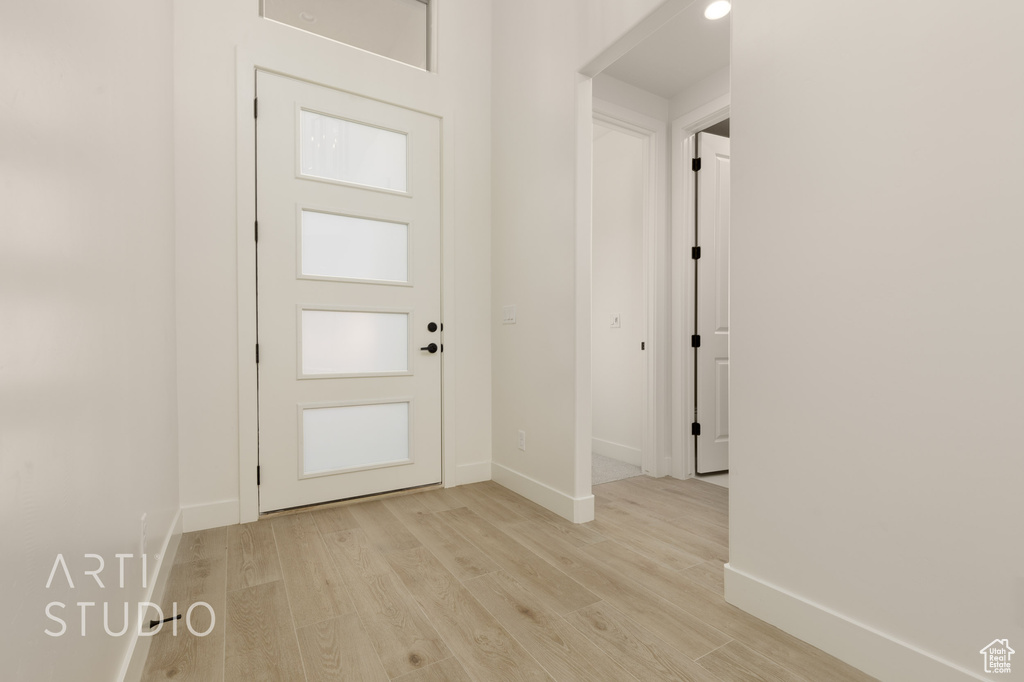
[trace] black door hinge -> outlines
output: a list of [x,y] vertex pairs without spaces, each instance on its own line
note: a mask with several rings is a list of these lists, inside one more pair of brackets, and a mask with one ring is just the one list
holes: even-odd
[[440,344],[440,352],[444,353],[444,348],[443,344],[444,343]]
[[693,158],[691,166],[693,171],[697,172],[701,170],[701,158]]
[[701,427],[699,422],[695,422],[691,424],[691,435],[696,436],[700,436],[701,432]]
[[701,258],[701,246],[694,246],[691,250],[691,257],[696,260]]
[[696,348],[700,348],[701,342],[700,335],[695,334],[691,336],[691,347]]
[[258,220],[254,222],[254,238],[257,243],[258,241]]
[[258,98],[254,98],[254,119],[259,117],[258,116]]
[[645,342],[641,342],[641,350],[645,350]]
[[257,485],[259,486],[261,483],[261,469],[259,464],[257,467]]
[[260,357],[259,344],[257,343],[255,347],[255,360],[257,364],[259,363],[260,359]]

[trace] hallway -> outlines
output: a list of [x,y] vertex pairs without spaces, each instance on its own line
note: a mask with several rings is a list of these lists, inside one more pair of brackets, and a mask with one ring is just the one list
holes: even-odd
[[[210,603],[218,619],[208,637],[194,637],[182,623],[176,637],[167,626],[153,638],[144,680],[437,680],[544,679],[567,680],[689,680],[713,682],[740,680],[865,682],[873,678],[725,603],[721,573],[728,549],[728,489],[699,481],[639,477],[596,486],[597,521],[575,526],[493,482],[483,483],[273,517],[250,524],[185,534],[162,604],[167,614],[176,600],[180,613],[199,600]],[[191,621],[196,632],[207,629],[198,608]]]

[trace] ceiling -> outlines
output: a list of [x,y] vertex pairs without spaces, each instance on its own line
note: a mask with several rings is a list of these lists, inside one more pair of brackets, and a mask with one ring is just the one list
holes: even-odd
[[606,69],[603,73],[664,98],[669,99],[711,74],[729,65],[730,55],[730,15],[716,21],[707,20],[703,14],[708,0],[698,0],[629,52]]

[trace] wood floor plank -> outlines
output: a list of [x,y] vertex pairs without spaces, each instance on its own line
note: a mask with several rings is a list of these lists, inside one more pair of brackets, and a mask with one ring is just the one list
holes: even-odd
[[231,591],[281,579],[281,573],[276,544],[271,523],[265,520],[246,524],[227,527],[227,545],[228,573],[227,590]]
[[294,682],[305,679],[294,627],[291,620],[286,592],[283,580],[238,590],[228,594],[225,654],[225,682]]
[[527,519],[511,508],[504,505],[497,499],[477,484],[451,488],[452,495],[463,502],[463,506],[472,510],[479,516],[495,526],[500,528],[508,524],[518,523]]
[[227,538],[226,528],[222,527],[200,531],[196,531],[183,534],[175,557],[174,564],[186,563],[197,560],[214,560],[226,558]]
[[327,551],[325,544],[310,514],[296,514],[273,518],[272,524],[280,559],[283,578],[295,626],[300,627],[332,618],[352,612],[354,608],[351,598]]
[[696,478],[684,479],[678,479],[670,477],[656,479],[662,489],[671,492],[684,495],[691,499],[701,500],[728,513],[729,493],[729,488],[713,484]]
[[704,562],[703,558],[687,552],[673,545],[645,533],[637,532],[635,527],[609,521],[603,516],[590,524],[607,539],[610,539],[633,550],[674,570],[683,571]]
[[611,655],[640,680],[678,680],[686,682],[717,682],[716,678],[689,658],[663,641],[652,632],[631,620],[605,602],[600,602],[565,616],[566,620]]
[[641,585],[647,585],[647,576],[640,569],[624,575],[596,557],[615,544],[610,540],[579,549],[567,546],[556,536],[538,531],[529,546],[547,559],[562,567],[565,572],[602,599],[626,615],[643,624],[667,642],[694,659],[709,652],[731,639],[695,615],[676,606]]
[[[704,481],[640,478],[595,486],[596,521],[573,525],[492,482],[282,515],[255,524],[184,534],[175,558],[164,601],[179,601],[179,612],[198,600],[210,603],[218,619],[212,633],[204,639],[162,632],[153,639],[143,679],[224,682],[259,680],[352,679],[364,673],[374,680],[386,675],[409,682],[540,679],[599,678],[615,664],[641,680],[674,679],[704,682],[739,679],[870,682],[873,678],[723,601],[723,563],[727,558],[728,490]],[[192,625],[203,627],[205,611],[195,610]]]
[[383,500],[384,504],[394,515],[400,519],[404,516],[423,513],[432,513],[423,501],[422,496],[417,494],[401,496],[385,500]]
[[510,509],[527,520],[552,522],[557,523],[561,522],[570,523],[553,512],[521,496],[493,481],[486,481],[476,485],[480,490],[499,502],[504,507]]
[[718,561],[707,561],[685,570],[682,574],[690,580],[724,598],[724,564]]
[[473,680],[548,680],[552,679],[532,657],[494,618],[444,566],[424,546],[413,549],[390,552],[386,556],[389,563],[416,599],[451,650],[455,653]]
[[712,518],[717,518],[727,525],[728,507],[728,492],[726,488],[718,488],[722,492],[708,490],[709,484],[689,479],[692,483],[684,481],[669,482],[669,479],[658,479],[647,477],[639,477],[623,481],[623,485],[612,490],[616,492],[633,491],[642,495],[643,498],[654,500],[674,508],[684,508],[704,511]]
[[348,506],[315,510],[310,513],[319,531],[324,535],[335,532],[360,527]]
[[619,502],[599,502],[596,507],[598,516],[616,524],[630,527],[673,545],[681,550],[705,560],[717,559],[724,562],[728,560],[728,545],[687,531],[679,526],[677,522],[667,521],[659,517],[644,513],[641,509],[623,507]]
[[697,660],[698,663],[724,682],[807,682],[803,678],[794,674],[740,643],[735,640]]
[[377,500],[353,505],[349,508],[361,528],[365,530],[372,542],[382,551],[386,552],[417,547],[420,543],[389,509],[384,502]]
[[[183,620],[165,624],[153,637],[142,678],[143,682],[154,682],[158,680],[174,680],[184,682],[218,682],[223,679],[224,669],[223,660],[225,629],[223,618],[226,611],[226,560],[222,558],[214,560],[202,559],[174,565],[160,604],[164,617],[172,617],[177,613],[186,613],[193,604],[205,601],[213,609],[214,629],[201,637],[192,634]],[[193,611],[190,620],[194,631],[205,634],[211,624],[208,609],[199,605]]]
[[600,558],[611,567],[644,575],[644,582],[670,602],[732,638],[736,639],[787,669],[810,680],[827,680],[838,682],[866,682],[873,679],[839,660],[725,602],[723,598],[681,575],[636,555],[621,547],[612,547]]
[[465,505],[448,491],[451,489],[427,491],[417,496],[428,511],[434,512],[457,508]]
[[577,582],[557,569],[503,532],[468,509],[457,509],[437,513],[441,518],[520,582],[550,605],[557,613],[564,614],[595,602],[600,599]]
[[619,682],[632,677],[596,645],[507,574],[500,571],[468,581],[465,586],[478,600],[534,657],[556,680],[587,682],[600,680]]
[[359,617],[355,612],[298,629],[297,634],[307,682],[330,682],[340,680],[359,682],[388,682],[389,678],[361,625]]
[[[683,498],[659,491],[645,490],[640,486],[626,491],[607,495],[614,505],[652,516],[719,543],[724,547],[728,547],[728,523],[727,514],[715,512],[702,504],[692,502]],[[667,496],[667,500],[659,499],[658,495]]]
[[452,657],[394,679],[394,682],[473,682],[463,667],[455,657]]
[[450,657],[451,653],[435,629],[423,616],[409,592],[361,528],[326,535],[325,541],[339,571],[348,587],[368,638],[389,677],[396,677]]
[[[440,517],[430,512],[416,511],[417,507],[408,502],[393,505],[389,500],[389,505],[399,518],[420,542],[431,550],[434,555],[460,580],[466,580],[498,570],[498,566],[480,550],[470,543]],[[398,500],[412,500],[414,496],[409,496]]]

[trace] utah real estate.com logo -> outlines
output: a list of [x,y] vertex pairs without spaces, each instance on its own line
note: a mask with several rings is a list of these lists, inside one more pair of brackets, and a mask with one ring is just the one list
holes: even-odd
[[1007,674],[1011,672],[1011,658],[1015,651],[1011,648],[1007,639],[995,639],[984,648],[980,650],[984,660],[984,673],[995,674],[1003,673]]

